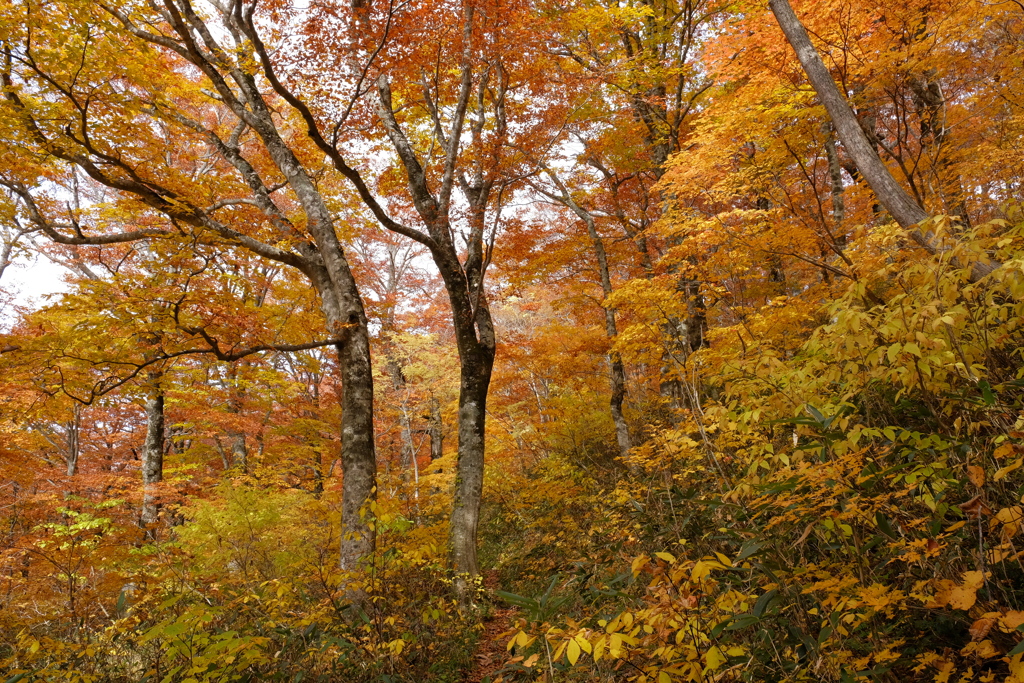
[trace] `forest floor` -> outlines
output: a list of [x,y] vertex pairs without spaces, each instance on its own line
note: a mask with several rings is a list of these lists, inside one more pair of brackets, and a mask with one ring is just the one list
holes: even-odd
[[[517,611],[514,607],[503,605],[495,605],[484,620],[472,666],[466,673],[462,683],[493,683],[495,674],[502,669],[507,654],[506,639],[499,637],[510,629]],[[497,588],[497,572],[491,570],[484,575],[484,587],[491,593]]]

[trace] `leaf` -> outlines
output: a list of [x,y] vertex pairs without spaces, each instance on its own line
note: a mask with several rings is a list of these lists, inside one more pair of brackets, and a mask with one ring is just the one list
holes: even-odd
[[495,594],[503,600],[509,603],[520,607],[532,609],[537,609],[539,606],[538,602],[534,599],[529,598],[512,593],[496,589]]
[[984,468],[975,465],[968,465],[967,468],[968,478],[976,487],[981,488],[984,486],[986,480]]
[[716,646],[712,646],[708,651],[705,656],[708,670],[714,671],[720,668],[720,667],[729,660],[724,653]]
[[742,629],[760,622],[760,618],[751,614],[743,614],[733,618],[723,630],[728,631],[733,631]]
[[740,551],[736,558],[735,562],[740,562],[748,558],[753,556],[762,550],[767,544],[766,542],[757,542],[753,540],[748,540],[741,546]]
[[982,380],[978,382],[979,389],[981,389],[983,401],[986,405],[991,406],[995,404],[995,397],[991,386],[989,382],[984,380]]
[[973,623],[969,629],[969,632],[973,641],[981,641],[987,636],[996,622],[995,618],[987,617],[989,618],[979,618]]
[[1024,458],[1019,458],[1011,463],[997,470],[994,474],[992,480],[993,482],[997,482],[1003,479],[1008,474],[1020,468],[1024,462]]
[[568,642],[566,653],[569,663],[574,666],[580,657],[581,653],[581,649],[577,642],[573,639]]
[[895,540],[900,538],[885,515],[881,511],[877,511],[875,517],[876,524],[881,532],[890,538]]
[[752,610],[752,614],[759,619],[764,613],[770,602],[775,598],[778,593],[778,589],[772,589],[760,596],[756,602]]
[[960,508],[968,518],[977,519],[983,515],[990,516],[993,512],[991,508],[982,500],[982,496],[979,495],[966,502],[959,505]]

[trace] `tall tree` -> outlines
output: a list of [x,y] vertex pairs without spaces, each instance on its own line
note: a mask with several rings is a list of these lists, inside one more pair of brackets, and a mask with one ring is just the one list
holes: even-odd
[[[882,161],[875,146],[871,143],[853,111],[839,90],[802,24],[787,0],[769,0],[769,6],[798,58],[811,84],[833,123],[845,149],[852,159],[858,172],[863,176],[881,202],[901,227],[906,229],[913,240],[930,253],[935,254],[950,249],[924,224],[932,216],[900,184]],[[976,261],[971,264],[971,280],[977,281],[994,271],[1000,265]],[[927,84],[918,83],[918,89],[925,97],[930,93]],[[934,102],[932,109],[939,104]]]
[[[76,245],[99,245],[151,240],[189,240],[243,250],[301,271],[318,293],[330,336],[336,339],[343,380],[341,437],[344,476],[342,567],[351,568],[373,547],[373,532],[362,512],[376,488],[369,336],[363,306],[313,162],[290,134],[288,121],[275,113],[275,98],[260,91],[259,70],[242,52],[247,41],[236,29],[243,7],[217,4],[208,19],[187,0],[157,4],[68,2],[55,6],[5,4],[2,16],[4,152],[3,182],[20,200],[21,210],[36,229],[57,243]],[[94,208],[72,209],[38,186],[43,175],[59,183],[68,166],[78,167],[94,182],[116,192],[109,201],[134,218],[126,230]],[[250,21],[255,4],[245,7]]]

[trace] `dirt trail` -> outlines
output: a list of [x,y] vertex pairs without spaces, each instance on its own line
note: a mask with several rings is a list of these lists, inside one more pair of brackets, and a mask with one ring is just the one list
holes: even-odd
[[[507,639],[498,637],[510,629],[516,614],[515,608],[501,604],[495,606],[485,621],[476,652],[472,668],[468,670],[463,679],[463,683],[495,683],[494,678],[496,672],[501,669],[508,654],[506,647]],[[492,571],[484,575],[484,587],[491,591],[497,588],[497,573]]]

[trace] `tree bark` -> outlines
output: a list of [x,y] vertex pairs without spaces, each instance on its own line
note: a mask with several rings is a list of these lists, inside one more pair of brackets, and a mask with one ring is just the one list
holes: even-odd
[[143,492],[143,500],[140,523],[149,538],[156,539],[156,524],[158,520],[160,505],[157,501],[156,488],[163,479],[165,428],[165,398],[160,386],[154,386],[150,397],[146,404],[147,429],[143,449],[142,470]]
[[430,440],[430,458],[431,462],[438,460],[443,456],[443,442],[444,438],[443,427],[443,422],[440,407],[440,403],[436,397],[431,396],[429,401],[428,428],[428,432]]
[[[938,242],[933,232],[921,230],[920,224],[932,217],[903,188],[885,165],[868,139],[847,102],[838,89],[822,59],[810,40],[806,31],[787,0],[769,0],[769,5],[788,41],[794,50],[808,79],[828,113],[846,151],[879,200],[900,226],[908,230],[910,237],[930,254],[938,254],[950,248]],[[1000,264],[975,262],[970,266],[970,279],[974,283],[994,271]]]

